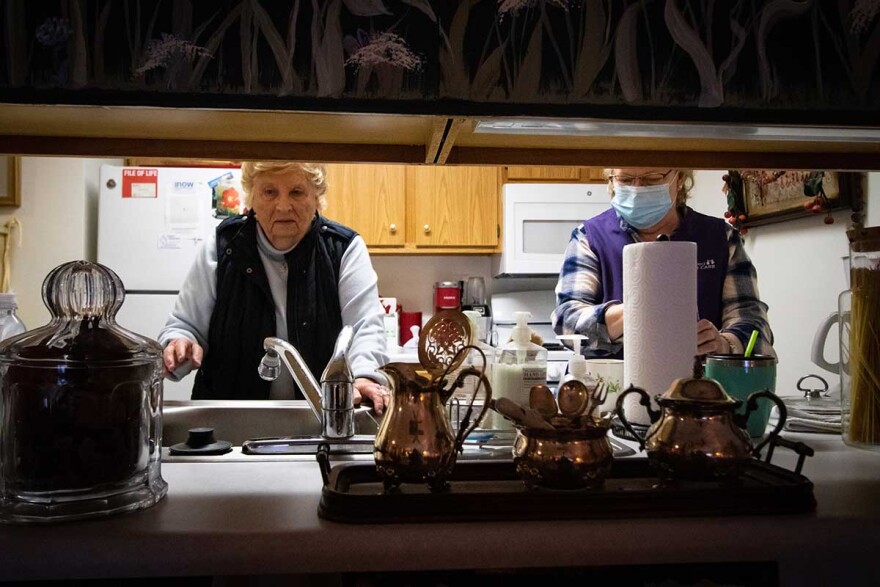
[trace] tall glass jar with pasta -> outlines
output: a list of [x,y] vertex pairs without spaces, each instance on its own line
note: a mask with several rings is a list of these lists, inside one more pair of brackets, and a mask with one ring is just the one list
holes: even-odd
[[850,243],[850,274],[851,288],[841,294],[839,299],[840,325],[842,412],[843,427],[842,432],[844,441],[850,445],[880,451],[880,227],[863,228],[855,227],[848,232]]

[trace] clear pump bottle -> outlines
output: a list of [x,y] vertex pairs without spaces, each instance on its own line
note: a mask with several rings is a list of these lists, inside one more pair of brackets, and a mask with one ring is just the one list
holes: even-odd
[[16,298],[14,293],[0,293],[0,340],[4,340],[11,337],[25,332],[26,328],[23,322],[21,321],[16,312],[17,308]]

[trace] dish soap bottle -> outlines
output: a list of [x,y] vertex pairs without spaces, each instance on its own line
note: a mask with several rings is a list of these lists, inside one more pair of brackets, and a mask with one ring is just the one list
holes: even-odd
[[26,328],[24,324],[16,314],[17,307],[15,293],[0,293],[0,340],[4,340],[11,337],[25,332]]
[[[516,325],[512,330],[512,341],[504,345],[498,353],[497,361],[493,369],[493,398],[506,397],[521,406],[528,406],[531,387],[538,384],[545,385],[547,376],[547,349],[530,341],[531,335],[527,322],[531,314],[527,312],[515,312]],[[499,429],[509,429],[513,426],[499,415],[493,413],[493,427]]]

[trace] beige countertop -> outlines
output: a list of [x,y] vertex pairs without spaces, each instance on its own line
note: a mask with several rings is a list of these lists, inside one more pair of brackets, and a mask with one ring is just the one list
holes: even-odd
[[[323,521],[316,516],[322,483],[319,469],[314,459],[163,463],[163,475],[169,484],[168,496],[152,509],[107,519],[38,527],[0,526],[0,580],[205,575],[254,575],[404,570],[611,566],[615,565],[745,561],[776,561],[781,584],[876,584],[880,579],[880,454],[846,447],[837,436],[787,435],[810,444],[817,454],[807,460],[803,473],[815,483],[816,513],[782,516],[642,518],[559,521],[521,521],[460,523],[350,525]],[[792,469],[795,454],[779,448],[773,463]]]

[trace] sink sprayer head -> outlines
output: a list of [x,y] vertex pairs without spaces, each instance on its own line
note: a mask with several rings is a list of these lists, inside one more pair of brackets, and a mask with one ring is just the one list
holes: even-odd
[[272,349],[267,349],[258,367],[258,373],[262,380],[271,381],[276,380],[280,373],[280,358],[277,352]]

